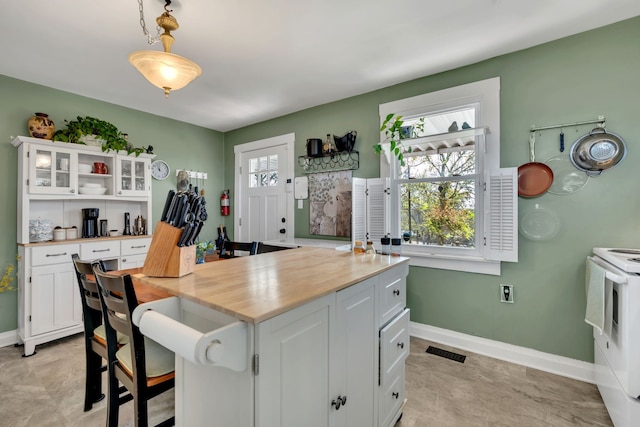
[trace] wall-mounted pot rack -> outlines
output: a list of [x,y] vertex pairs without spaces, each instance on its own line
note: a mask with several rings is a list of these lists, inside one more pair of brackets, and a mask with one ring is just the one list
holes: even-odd
[[563,129],[566,128],[576,127],[576,132],[578,126],[589,124],[597,124],[597,127],[605,129],[606,121],[604,115],[599,115],[597,119],[555,125],[543,126],[538,126],[532,125],[530,130],[529,141],[531,162],[533,162],[535,158],[534,148],[535,140],[535,132],[539,132],[540,135],[542,130],[561,129],[560,138],[560,151],[564,152],[564,133]]
[[539,131],[553,129],[558,129],[575,127],[588,124],[598,124],[598,127],[605,128],[606,121],[604,116],[600,115],[597,119],[563,124],[544,126],[538,126],[532,125],[530,131],[532,133]]

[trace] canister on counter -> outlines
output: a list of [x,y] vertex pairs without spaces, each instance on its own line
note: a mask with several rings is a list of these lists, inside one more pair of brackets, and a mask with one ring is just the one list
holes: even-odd
[[53,240],[56,241],[65,240],[66,238],[66,230],[60,227],[56,227],[53,231]]
[[66,239],[68,240],[73,239],[77,239],[78,237],[78,230],[75,226],[71,226],[73,227],[65,228],[66,235]]
[[388,237],[382,237],[381,240],[381,254],[384,255],[390,255],[391,253],[391,247],[390,243],[391,239]]
[[392,238],[391,241],[391,255],[394,256],[401,256],[402,252],[401,239],[399,238]]

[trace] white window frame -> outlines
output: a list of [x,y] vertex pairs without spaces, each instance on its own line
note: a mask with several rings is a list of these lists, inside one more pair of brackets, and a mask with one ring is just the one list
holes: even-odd
[[[515,168],[499,170],[500,162],[500,77],[488,79],[379,105],[380,123],[390,114],[394,114],[409,117],[450,109],[470,104],[479,103],[479,108],[476,126],[487,127],[488,131],[484,138],[479,137],[480,143],[477,148],[478,162],[478,188],[483,190],[488,186],[493,191],[498,188],[505,193],[501,194],[508,206],[506,215],[501,208],[497,214],[495,202],[493,211],[489,205],[490,199],[486,191],[476,191],[476,234],[481,245],[473,250],[466,248],[434,248],[427,246],[412,245],[403,247],[403,255],[411,258],[410,265],[497,275],[501,275],[501,261],[510,261],[517,262],[517,189]],[[394,172],[400,167],[398,160],[393,156],[380,155],[380,178],[390,178],[390,208],[389,233],[392,237],[400,236],[399,197],[397,189],[399,184],[392,178],[398,175]],[[388,145],[385,134],[381,131],[380,140],[383,147]],[[497,234],[493,234],[496,221],[500,224],[501,229]],[[507,243],[503,250],[501,239],[505,235]]]

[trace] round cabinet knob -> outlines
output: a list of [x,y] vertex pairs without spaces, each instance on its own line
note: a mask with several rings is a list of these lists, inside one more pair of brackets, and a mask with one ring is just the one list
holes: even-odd
[[400,295],[400,291],[397,289],[396,288],[393,292],[393,293],[395,296],[399,296]]
[[395,399],[398,399],[399,397],[399,393],[397,392],[393,392],[392,395]]
[[404,343],[402,342],[398,342],[397,345],[400,349],[403,349],[404,347]]

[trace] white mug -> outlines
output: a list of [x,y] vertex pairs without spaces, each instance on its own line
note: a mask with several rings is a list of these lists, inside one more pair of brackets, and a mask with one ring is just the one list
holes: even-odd
[[69,170],[69,159],[65,158],[63,158],[59,160],[59,164],[60,170],[67,171]]

